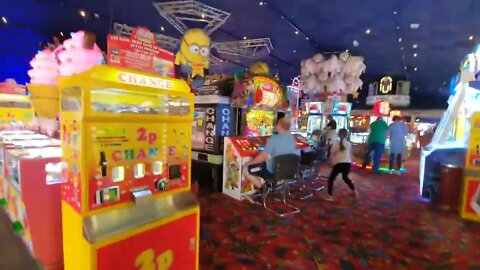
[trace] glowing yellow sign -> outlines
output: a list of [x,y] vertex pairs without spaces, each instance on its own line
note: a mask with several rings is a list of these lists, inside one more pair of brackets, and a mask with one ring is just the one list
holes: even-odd
[[171,90],[172,88],[172,81],[163,79],[156,77],[152,77],[144,75],[140,75],[126,72],[119,72],[118,75],[118,80],[123,83],[142,86],[157,88],[162,89],[166,89]]
[[387,77],[383,77],[380,81],[380,89],[379,89],[381,93],[386,94],[391,92],[392,90],[393,79],[389,76],[385,76]]

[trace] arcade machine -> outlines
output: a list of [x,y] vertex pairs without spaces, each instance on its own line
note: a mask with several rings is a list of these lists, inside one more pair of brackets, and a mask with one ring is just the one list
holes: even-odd
[[[260,136],[256,137],[244,136],[240,136],[236,137],[225,137],[223,170],[223,193],[238,200],[243,200],[245,195],[249,195],[256,191],[255,190],[252,184],[244,178],[242,170],[243,165],[253,159],[257,154],[263,150],[269,136]],[[308,143],[296,137],[297,147],[298,151],[307,150],[311,147]]]
[[352,104],[347,102],[342,102],[338,101],[332,102],[328,101],[326,102],[312,102],[306,103],[306,110],[308,115],[307,134],[310,135],[313,131],[318,130],[323,130],[328,123],[327,115],[332,115],[337,124],[337,130],[344,128],[349,128],[349,116],[351,112],[351,108]]
[[463,185],[463,191],[461,203],[461,216],[466,219],[478,222],[480,222],[480,156],[480,112],[475,112],[471,119],[470,125],[471,129],[470,134],[470,138],[468,144],[467,155]]
[[190,191],[191,138],[193,115],[193,96],[186,82],[125,69],[98,65],[88,71],[68,77],[59,78],[61,110],[61,135],[65,166],[62,188],[63,244],[65,270],[155,269],[198,269],[199,225],[199,203]]
[[198,93],[195,97],[194,118],[192,125],[192,173],[201,188],[211,191],[222,192],[223,160],[223,137],[234,135],[234,112],[230,105],[230,97],[234,83],[233,79],[227,79],[197,88]]
[[420,170],[419,174],[420,182],[420,195],[426,198],[434,199],[437,192],[440,169],[441,164],[449,164],[462,167],[466,165],[465,161],[471,130],[472,115],[480,110],[478,104],[480,100],[480,87],[477,80],[468,82],[461,82],[456,85],[455,92],[449,99],[449,105],[436,130],[430,143],[426,147],[422,149],[420,159]]
[[322,130],[322,127],[326,125],[327,124],[322,125],[323,121],[323,102],[309,102],[307,103],[306,104],[306,112],[308,116],[307,123],[307,135],[311,135],[315,130]]
[[0,94],[0,130],[12,130],[25,129],[29,123],[33,120],[34,112],[29,97],[25,95],[9,94]]
[[284,90],[278,82],[266,76],[258,75],[248,79],[245,79],[241,82],[237,83],[233,92],[231,100],[232,107],[239,108],[237,115],[237,125],[238,134],[249,136],[265,136],[273,134],[275,123],[277,117],[276,112],[287,110],[288,104]]

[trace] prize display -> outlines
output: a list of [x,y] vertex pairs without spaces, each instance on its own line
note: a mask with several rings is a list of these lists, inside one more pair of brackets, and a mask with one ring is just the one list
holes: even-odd
[[463,218],[475,221],[480,222],[480,179],[479,175],[480,165],[480,111],[473,114],[471,121],[470,137],[467,152],[464,182],[461,209],[461,215]]
[[65,269],[105,269],[143,269],[151,266],[160,269],[196,269],[198,261],[198,229],[199,207],[194,195],[190,193],[191,125],[193,118],[193,97],[188,86],[184,81],[157,77],[143,73],[106,66],[96,66],[88,71],[74,76],[60,78],[61,100],[61,137],[64,154],[62,159],[66,165],[63,173],[65,181],[62,185],[62,201]]
[[[269,137],[270,136],[259,136],[255,137],[239,136],[237,137],[229,137],[225,138],[224,145],[223,180],[223,193],[238,200],[243,200],[244,195],[248,195],[255,191],[253,185],[247,180],[245,178],[242,171],[242,166],[256,156],[259,152],[263,151]],[[299,136],[295,136],[298,150],[306,150],[310,147],[308,143],[302,140]]]

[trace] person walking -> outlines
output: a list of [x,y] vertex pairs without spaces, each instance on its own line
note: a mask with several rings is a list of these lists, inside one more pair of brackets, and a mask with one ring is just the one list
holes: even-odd
[[351,144],[347,141],[348,133],[347,129],[340,129],[338,134],[339,140],[335,142],[332,146],[331,150],[332,160],[333,164],[334,164],[328,179],[328,195],[322,198],[327,201],[333,201],[333,190],[334,182],[338,174],[342,174],[342,178],[348,186],[352,192],[352,195],[356,195],[355,187],[349,176],[351,165]]
[[373,163],[372,172],[376,174],[379,172],[379,168],[382,156],[384,151],[388,127],[387,123],[383,119],[382,117],[378,117],[370,126],[370,133],[368,139],[368,150],[366,155],[364,159],[364,162],[362,166],[364,169],[370,163],[372,152],[373,154]]
[[395,159],[397,164],[397,173],[400,174],[401,172],[403,158],[403,154],[406,146],[406,137],[408,134],[408,126],[403,122],[401,120],[399,116],[394,116],[393,119],[394,122],[389,126],[388,131],[390,138],[390,154],[389,165],[390,173],[395,173],[394,167]]

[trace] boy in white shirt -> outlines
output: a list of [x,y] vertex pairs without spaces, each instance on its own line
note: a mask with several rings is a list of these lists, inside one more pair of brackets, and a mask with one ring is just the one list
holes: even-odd
[[349,176],[351,165],[351,144],[347,141],[348,133],[347,129],[341,129],[338,134],[340,140],[334,142],[331,149],[331,153],[332,161],[334,165],[328,179],[328,195],[322,199],[329,201],[333,201],[334,199],[332,195],[333,191],[333,186],[335,179],[341,172],[342,178],[352,191],[352,195],[357,195],[355,188]]

